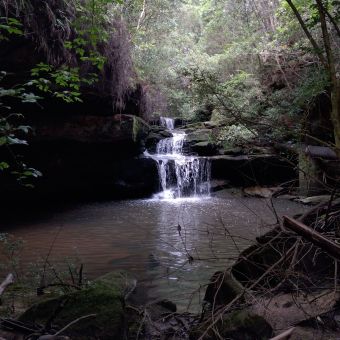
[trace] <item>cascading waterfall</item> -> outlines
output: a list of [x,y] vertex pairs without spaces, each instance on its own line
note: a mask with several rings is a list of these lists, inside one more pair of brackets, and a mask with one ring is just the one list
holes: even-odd
[[172,137],[163,139],[157,144],[156,153],[152,155],[148,154],[147,155],[157,161],[160,181],[160,185],[162,189],[161,193],[156,196],[159,198],[170,199],[186,197],[193,197],[208,196],[210,191],[210,173],[211,171],[210,162],[207,158],[194,156],[187,156],[183,154],[183,147],[186,136],[184,131],[178,131],[174,130],[174,120],[170,118],[160,117],[161,125],[165,127],[172,133]]

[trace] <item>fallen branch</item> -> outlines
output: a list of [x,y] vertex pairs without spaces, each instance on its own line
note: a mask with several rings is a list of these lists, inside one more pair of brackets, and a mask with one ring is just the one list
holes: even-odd
[[1,283],[0,288],[0,297],[8,286],[14,283],[14,278],[13,274],[9,273],[11,274],[8,274],[5,280]]
[[204,340],[209,331],[215,327],[216,323],[220,320],[221,320],[222,315],[226,313],[232,305],[236,302],[249,291],[256,287],[262,280],[280,264],[285,261],[294,249],[296,245],[294,244],[293,246],[289,248],[285,255],[286,256],[283,256],[263,273],[257,280],[248,287],[244,288],[244,290],[236,296],[236,297],[220,310],[219,310],[217,314],[218,314],[211,323],[205,330],[203,334],[197,339],[200,340]]
[[289,339],[290,335],[292,334],[295,329],[295,327],[293,327],[278,335],[273,338],[269,339],[272,340],[280,340]]
[[302,223],[294,219],[287,216],[283,216],[284,226],[293,231],[304,238],[323,250],[332,256],[339,260],[340,260],[340,247],[333,241],[327,238],[318,232],[314,230]]

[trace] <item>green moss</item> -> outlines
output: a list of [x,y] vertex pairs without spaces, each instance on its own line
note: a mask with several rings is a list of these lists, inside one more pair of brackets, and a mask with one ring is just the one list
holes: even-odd
[[122,284],[123,277],[118,274],[115,274],[110,276],[104,277],[94,283],[88,288],[59,297],[60,298],[49,299],[33,306],[20,317],[21,321],[37,322],[44,325],[58,307],[64,305],[52,323],[58,327],[61,328],[79,317],[91,314],[96,314],[96,316],[84,319],[71,326],[65,334],[72,336],[72,339],[87,339],[91,338],[110,339],[119,339],[123,332],[124,314],[124,303],[123,294],[124,288]]
[[145,121],[138,117],[134,116],[133,117],[132,136],[134,142],[136,142],[145,137],[150,129],[150,127]]

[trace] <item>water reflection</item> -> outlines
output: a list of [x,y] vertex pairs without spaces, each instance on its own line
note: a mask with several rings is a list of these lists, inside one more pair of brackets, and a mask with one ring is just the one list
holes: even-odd
[[[201,285],[208,281],[214,271],[222,269],[233,261],[243,249],[251,243],[257,235],[267,230],[269,225],[276,221],[267,201],[258,199],[236,198],[221,199],[216,197],[208,199],[148,200],[113,202],[85,205],[66,212],[56,214],[37,221],[8,226],[7,231],[26,240],[23,252],[23,263],[27,264],[42,258],[51,250],[50,262],[62,264],[67,257],[77,257],[84,266],[89,277],[95,277],[107,272],[118,269],[130,270],[148,289],[150,298],[162,297],[174,300],[183,310],[187,305],[193,291],[199,291]],[[275,200],[275,204],[278,214],[293,214],[302,208],[291,202]],[[193,302],[194,307],[199,301],[199,294],[195,294]]]

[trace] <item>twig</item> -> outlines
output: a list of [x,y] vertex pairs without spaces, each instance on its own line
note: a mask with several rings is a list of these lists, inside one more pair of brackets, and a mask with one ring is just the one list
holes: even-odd
[[82,263],[79,270],[79,274],[78,285],[79,286],[81,287],[83,282],[83,265]]
[[43,335],[38,338],[38,340],[53,340],[55,339],[68,328],[74,324],[86,318],[93,317],[97,316],[95,315],[97,314],[91,314],[89,315],[83,316],[75,320],[74,320],[68,324],[60,330],[53,335]]

